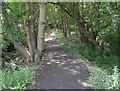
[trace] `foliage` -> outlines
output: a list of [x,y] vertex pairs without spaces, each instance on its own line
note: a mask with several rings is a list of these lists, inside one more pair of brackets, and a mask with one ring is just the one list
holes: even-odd
[[[13,42],[20,42],[24,44],[25,46],[27,44],[26,37],[25,39],[25,34],[24,30],[19,31],[15,29],[13,25],[10,23],[8,23],[8,21],[10,22],[10,20],[3,20],[4,21],[3,26],[3,33],[4,31],[3,36],[2,46],[3,50],[6,50],[12,41]],[[11,25],[11,26],[10,27],[10,25]]]
[[57,38],[58,43],[60,43],[63,48],[68,51],[73,55],[77,55],[81,57],[82,55],[85,59],[86,58],[94,64],[98,66],[99,67],[101,67],[110,71],[111,73],[113,68],[115,65],[118,65],[118,58],[119,60],[118,56],[114,55],[108,55],[110,56],[106,55],[109,53],[109,49],[105,50],[103,54],[102,54],[98,51],[95,49],[94,49],[89,45],[83,44],[79,45],[79,43],[80,43],[78,38],[76,38],[76,35],[70,35],[72,36],[68,39],[65,39],[61,37],[59,38]]
[[34,82],[33,77],[33,76],[35,73],[35,68],[27,68],[29,67],[24,68],[19,66],[17,66],[17,71],[14,67],[11,71],[11,69],[9,69],[9,67],[3,70],[2,71],[2,89],[25,89],[26,84],[31,83],[33,83]]
[[[112,3],[108,2],[93,2],[89,3],[83,2],[85,3],[81,2],[81,3],[72,2],[70,3],[62,3],[56,4],[60,6],[60,9],[64,9],[62,11],[66,12],[66,15],[63,16],[66,17],[67,15],[72,18],[68,18],[68,19],[73,22],[68,25],[72,28],[73,25],[75,27],[80,21],[80,23],[77,27],[77,29],[78,31],[74,28],[74,32],[76,32],[76,33],[79,32],[79,36],[78,36],[81,40],[86,38],[87,37],[89,39],[87,40],[92,40],[97,42],[98,43],[93,42],[93,46],[97,48],[99,48],[94,45],[98,45],[101,46],[101,51],[104,48],[109,48],[111,54],[119,55],[120,50],[118,50],[119,38],[118,32],[119,30],[118,25],[119,27],[119,15],[118,11],[119,11],[120,4],[116,2]],[[79,31],[83,31],[82,30],[85,32],[86,31],[85,35],[86,37],[83,37],[84,35]],[[89,44],[93,41],[89,42],[86,43]],[[77,23],[75,22],[78,20],[80,20]],[[76,21],[72,21],[72,20],[76,20]],[[85,28],[82,28],[83,27]]]
[[119,77],[118,76],[119,72],[117,66],[114,65],[118,65],[118,56],[114,55],[107,56],[107,51],[109,50],[104,50],[106,51],[102,54],[99,54],[101,53],[94,49],[91,49],[93,48],[89,45],[84,45],[86,44],[79,45],[78,41],[79,41],[76,37],[75,35],[71,35],[73,36],[68,39],[64,39],[61,37],[57,38],[57,40],[65,50],[69,51],[72,54],[82,56],[85,58],[86,58],[94,64],[93,67],[90,68],[90,77],[88,82],[96,89],[113,89],[117,88],[117,89],[119,88],[119,84],[118,81],[120,81]]
[[[89,60],[94,64],[104,69],[108,70],[112,75],[113,70],[112,70],[114,66],[116,66],[118,62],[118,57],[120,53],[118,46],[120,43],[119,36],[120,38],[119,31],[119,14],[120,4],[116,2],[110,3],[112,2],[91,2],[87,3],[83,2],[79,3],[77,2],[73,2],[63,3],[60,2],[56,3],[48,3],[47,6],[47,20],[46,31],[52,31],[53,28],[60,35],[58,39],[57,40],[68,52],[69,50],[71,54],[81,56],[81,55]],[[30,50],[29,46],[30,48],[29,42],[33,42],[32,41],[32,37],[35,42],[36,45],[37,43],[38,22],[39,20],[38,14],[37,12],[35,17],[37,17],[32,20],[33,16],[33,12],[34,13],[40,8],[39,3],[35,2],[37,3],[30,2],[28,6],[31,9],[27,10],[25,6],[28,5],[24,2],[19,3],[13,2],[6,2],[1,5],[3,5],[2,14],[2,28],[3,40],[1,44],[2,44],[2,49],[5,50],[9,47],[10,43],[18,42],[24,44],[25,48]],[[3,77],[6,82],[4,81],[3,87],[6,88],[24,88],[25,84],[31,81],[27,80],[29,77],[24,74],[27,74],[31,75],[33,74],[28,72],[32,71],[25,68],[21,68],[20,66],[19,70],[16,70],[12,71],[7,69],[2,71],[4,75]],[[71,36],[68,37],[70,38],[65,38],[61,37],[60,33],[63,26],[62,21],[66,20],[64,19],[68,20]],[[26,27],[24,26],[28,25],[29,24],[31,25],[28,30],[32,31],[32,36],[27,35]],[[94,43],[98,46],[98,44],[102,50],[103,48],[103,52],[102,54],[95,49],[95,47],[97,48]],[[112,86],[106,83],[105,83],[102,85],[104,89],[105,88],[110,86]],[[32,61],[36,62],[34,63],[39,63],[40,59],[36,59]],[[106,72],[103,73],[104,74],[106,75],[103,79],[108,81],[107,77]],[[15,79],[19,79],[14,82],[12,76],[15,76]],[[84,41],[88,38],[88,39],[85,45],[82,40],[84,40]],[[28,12],[28,19],[26,19],[26,15]],[[92,42],[89,40],[91,40],[95,41],[93,43],[89,43]],[[25,75],[26,80],[25,78],[24,80],[23,75]],[[30,36],[31,40],[31,41],[28,40]],[[100,87],[101,83],[100,83],[98,87]],[[15,55],[19,56],[18,53]],[[101,77],[102,77],[102,72],[100,76]],[[16,77],[17,76],[15,74],[20,75]],[[16,82],[18,80],[19,84]],[[31,47],[33,43],[31,43]],[[35,51],[34,49],[35,53],[38,53]],[[93,84],[96,85],[97,87],[97,84]],[[17,27],[18,24],[18,29]],[[1,29],[0,32],[1,34]],[[35,47],[38,45],[34,46]]]
[[120,81],[119,77],[120,79],[119,75],[120,76],[117,66],[114,66],[113,72],[112,75],[110,75],[104,70],[97,67],[91,67],[90,70],[90,77],[88,81],[89,85],[90,83],[94,89],[119,89],[120,87],[119,83],[120,85]]

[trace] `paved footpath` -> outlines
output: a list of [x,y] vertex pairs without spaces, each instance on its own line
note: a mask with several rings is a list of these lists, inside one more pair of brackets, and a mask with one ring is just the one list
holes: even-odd
[[46,43],[46,47],[45,56],[44,56],[46,60],[44,63],[44,66],[42,70],[38,70],[37,74],[36,75],[36,83],[33,85],[28,86],[27,88],[32,89],[83,89],[90,88],[90,87],[86,82],[89,76],[89,72],[88,69],[89,63],[84,62],[82,59],[80,59],[73,57],[68,53],[63,50],[58,43],[53,40],[48,40]]

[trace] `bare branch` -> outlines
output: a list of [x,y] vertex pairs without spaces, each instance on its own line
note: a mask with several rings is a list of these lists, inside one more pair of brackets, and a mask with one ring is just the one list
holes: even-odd
[[39,13],[39,8],[38,8],[33,15],[31,19],[32,20],[34,20]]

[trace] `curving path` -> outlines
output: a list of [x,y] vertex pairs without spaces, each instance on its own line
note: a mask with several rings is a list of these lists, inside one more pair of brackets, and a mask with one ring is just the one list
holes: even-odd
[[58,43],[51,39],[46,41],[46,49],[44,59],[45,57],[46,61],[44,61],[44,66],[42,70],[38,70],[38,71],[36,75],[36,83],[33,85],[28,86],[27,88],[32,89],[83,89],[90,88],[90,87],[86,82],[89,76],[89,72],[88,69],[89,63],[87,63],[80,59],[72,57],[71,55],[67,53],[62,49]]

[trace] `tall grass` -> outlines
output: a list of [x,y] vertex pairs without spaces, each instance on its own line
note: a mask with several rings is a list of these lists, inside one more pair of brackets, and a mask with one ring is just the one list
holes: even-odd
[[90,76],[88,81],[89,85],[90,83],[94,89],[114,89],[114,91],[120,89],[120,78],[119,80],[120,76],[120,72],[119,74],[117,66],[114,66],[113,73],[110,75],[107,71],[102,69],[98,67],[92,66],[94,67],[89,68],[90,72]]
[[31,68],[25,67],[27,68],[20,67],[18,68],[16,69],[18,70],[14,70],[6,69],[2,71],[2,89],[25,89],[26,85],[26,84],[30,83],[34,83],[33,77],[35,73],[35,68]]

